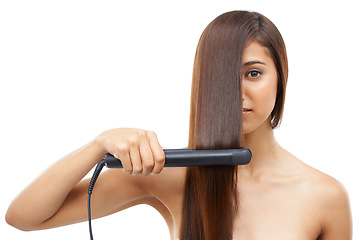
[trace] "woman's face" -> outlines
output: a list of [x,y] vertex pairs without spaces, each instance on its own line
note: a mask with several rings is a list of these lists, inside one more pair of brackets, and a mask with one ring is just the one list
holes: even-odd
[[247,46],[244,50],[242,68],[242,89],[243,111],[243,128],[244,134],[250,133],[259,128],[260,126],[271,127],[271,113],[275,105],[277,89],[277,71],[274,62],[268,53],[267,49],[257,42],[255,41],[247,45]]

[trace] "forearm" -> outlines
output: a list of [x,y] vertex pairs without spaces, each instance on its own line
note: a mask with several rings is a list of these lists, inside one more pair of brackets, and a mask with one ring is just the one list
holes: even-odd
[[47,170],[18,195],[18,197],[13,201],[8,210],[6,218],[9,223],[10,224],[22,229],[30,229],[34,226],[41,224],[55,214],[62,205],[69,193],[80,180],[103,158],[105,153],[103,151],[96,141],[93,141],[83,147],[66,156],[57,162]]

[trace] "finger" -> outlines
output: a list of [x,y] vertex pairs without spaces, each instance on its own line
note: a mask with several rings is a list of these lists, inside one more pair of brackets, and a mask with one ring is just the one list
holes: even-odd
[[130,174],[132,171],[132,163],[131,163],[129,151],[127,149],[125,150],[120,149],[119,148],[118,153],[114,154],[114,158],[115,157],[120,160],[123,166],[123,171],[128,174]]
[[146,176],[150,174],[152,172],[154,165],[154,163],[153,154],[151,150],[150,145],[147,139],[140,145],[140,154],[142,162],[142,175]]
[[142,162],[140,154],[140,151],[138,146],[134,146],[130,148],[130,155],[132,166],[132,175],[137,175],[141,173],[142,173],[143,169],[142,168]]
[[154,166],[152,170],[153,175],[154,174],[157,174],[161,172],[163,170],[165,162],[165,154],[161,146],[158,141],[157,135],[153,132],[148,132],[147,136],[148,136],[149,141],[153,156]]

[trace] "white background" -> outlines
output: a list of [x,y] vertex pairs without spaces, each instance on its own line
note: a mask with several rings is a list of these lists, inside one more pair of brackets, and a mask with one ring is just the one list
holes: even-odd
[[[354,227],[354,239],[360,239],[360,197],[358,186],[360,181],[359,166],[359,96],[360,18],[358,2],[349,0],[337,1],[176,1],[81,1],[77,0],[47,1],[12,1],[0,2],[0,148],[1,166],[0,229],[1,239],[88,239],[87,223],[34,232],[22,232],[7,225],[4,219],[7,208],[13,198],[40,173],[63,156],[88,142],[105,130],[117,127],[132,127],[148,129],[156,132],[162,145],[167,148],[185,147],[187,143],[191,79],[194,53],[200,35],[209,22],[222,13],[231,10],[251,10],[260,12],[272,20],[282,33],[287,46],[289,62],[289,79],[283,123],[275,133],[281,145],[308,164],[334,177],[344,184],[350,196]],[[170,239],[165,222],[155,210],[146,206],[139,206],[93,222],[94,239]]]

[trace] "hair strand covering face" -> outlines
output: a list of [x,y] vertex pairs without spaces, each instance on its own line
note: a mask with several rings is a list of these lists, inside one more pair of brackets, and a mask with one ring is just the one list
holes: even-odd
[[[242,11],[233,11],[221,15],[212,21],[204,31],[200,38],[196,52],[194,63],[191,102],[189,141],[189,147],[197,149],[232,149],[242,147],[242,108],[241,77],[242,53],[248,42],[257,41],[267,48],[275,63],[278,74],[278,95],[272,115],[272,126],[276,127],[280,121],[283,110],[287,72],[287,62],[285,46],[279,32],[270,20],[258,13]],[[217,167],[189,167],[186,174],[180,240],[232,240],[233,224],[238,209],[237,174],[237,167],[231,166]]]

